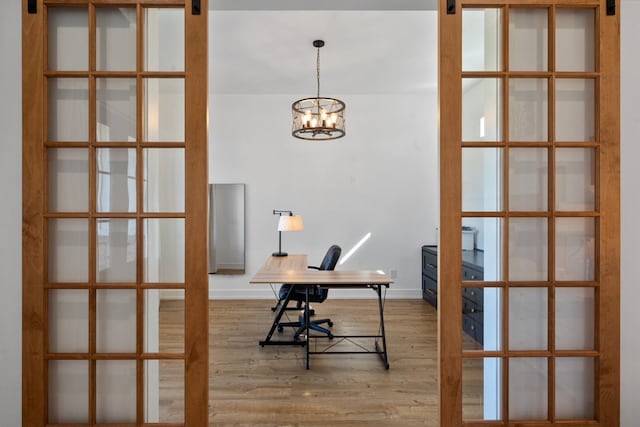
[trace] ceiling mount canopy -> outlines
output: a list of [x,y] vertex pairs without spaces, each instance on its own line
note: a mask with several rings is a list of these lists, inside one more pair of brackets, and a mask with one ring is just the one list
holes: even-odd
[[343,137],[345,134],[345,103],[335,98],[320,97],[320,48],[324,46],[324,40],[314,40],[313,45],[317,50],[317,64],[316,68],[317,86],[316,97],[297,100],[292,105],[293,122],[292,131],[293,136],[301,139],[322,141],[323,140],[331,140]]

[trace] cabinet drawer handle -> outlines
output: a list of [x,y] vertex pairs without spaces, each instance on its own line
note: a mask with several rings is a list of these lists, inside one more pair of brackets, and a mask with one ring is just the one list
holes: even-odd
[[436,294],[434,291],[428,288],[426,288],[426,291],[435,296]]
[[470,295],[473,296],[477,295],[476,294],[475,291],[470,291]]
[[475,330],[476,329],[475,325],[471,325],[471,330]]
[[471,280],[475,280],[476,278],[476,277],[473,273],[470,278]]
[[425,266],[435,269],[437,269],[437,265],[436,265],[429,263]]

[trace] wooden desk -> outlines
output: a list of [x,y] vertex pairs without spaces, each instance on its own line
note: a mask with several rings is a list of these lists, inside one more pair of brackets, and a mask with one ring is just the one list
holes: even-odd
[[[345,354],[368,353],[379,354],[387,370],[389,367],[387,353],[383,311],[382,287],[388,287],[394,280],[381,273],[370,271],[320,271],[307,268],[307,255],[290,255],[285,257],[269,257],[261,268],[249,282],[253,284],[287,284],[292,286],[283,304],[280,304],[270,330],[265,339],[259,342],[260,346],[271,345],[306,345],[306,365],[309,369],[309,354]],[[318,285],[324,288],[343,288],[372,289],[377,293],[380,318],[380,335],[338,336],[333,337],[339,339],[362,338],[375,338],[375,351],[357,351],[349,352],[327,351],[310,351],[309,340],[317,337],[310,336],[308,320],[306,327],[306,341],[278,341],[271,339],[279,323],[285,308],[291,297],[294,287],[304,287],[306,295],[305,314],[304,318],[309,320],[309,290],[312,285]],[[382,341],[381,348],[378,339]]]

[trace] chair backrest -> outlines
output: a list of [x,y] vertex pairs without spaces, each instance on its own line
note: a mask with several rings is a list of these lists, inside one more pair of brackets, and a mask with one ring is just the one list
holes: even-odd
[[319,267],[320,270],[334,270],[337,264],[339,258],[341,254],[341,248],[337,245],[332,245],[328,250],[323,259]]
[[[341,248],[337,245],[332,245],[328,250],[323,259],[319,267],[319,270],[334,270],[337,264],[339,258],[341,254]],[[314,286],[311,290],[311,295],[310,300],[313,302],[323,302],[327,298],[329,289],[325,288],[322,288],[318,286]]]

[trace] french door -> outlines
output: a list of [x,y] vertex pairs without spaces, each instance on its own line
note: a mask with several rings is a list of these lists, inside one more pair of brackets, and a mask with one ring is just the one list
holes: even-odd
[[[444,0],[439,3],[441,206],[439,273],[440,418],[442,426],[617,426],[619,422],[619,18],[614,1],[586,0],[546,0],[516,1]],[[462,229],[473,239],[475,261],[482,264],[482,274],[463,275]]]
[[[120,425],[206,426],[208,418],[208,368],[207,191],[207,0],[23,0],[23,426],[87,426]],[[160,345],[159,306],[165,297],[180,298],[188,308],[183,322],[173,333],[181,337],[179,346],[167,347]]]

